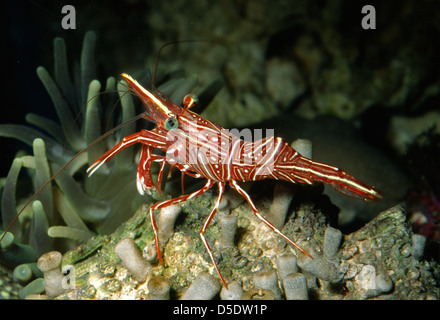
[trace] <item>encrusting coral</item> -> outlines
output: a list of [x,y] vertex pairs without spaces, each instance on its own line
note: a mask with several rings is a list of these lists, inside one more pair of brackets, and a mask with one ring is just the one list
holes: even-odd
[[[203,224],[210,207],[215,200],[215,196],[208,192],[203,196],[183,203],[181,215],[185,217],[176,223],[174,233],[165,245],[163,253],[165,268],[154,259],[146,281],[140,282],[116,255],[115,246],[122,240],[130,236],[136,245],[137,250],[154,251],[154,238],[149,219],[142,208],[111,235],[93,238],[79,247],[66,253],[63,257],[62,265],[72,265],[76,273],[75,288],[60,295],[56,299],[156,299],[236,299],[406,299],[438,299],[440,295],[437,279],[440,269],[437,263],[421,260],[412,254],[417,244],[401,207],[397,206],[381,213],[375,219],[359,230],[348,235],[343,235],[336,229],[328,226],[327,219],[322,212],[309,203],[301,204],[290,212],[282,231],[313,255],[313,260],[299,253],[254,216],[246,202],[230,209],[230,214],[237,218],[238,232],[232,248],[222,249],[217,241],[222,234],[221,215],[215,217],[205,234],[223,275],[228,284],[228,289],[222,288],[197,232]],[[264,214],[271,207],[271,199],[262,198],[258,206]],[[160,283],[150,282],[157,277]],[[157,292],[164,292],[163,296]]]

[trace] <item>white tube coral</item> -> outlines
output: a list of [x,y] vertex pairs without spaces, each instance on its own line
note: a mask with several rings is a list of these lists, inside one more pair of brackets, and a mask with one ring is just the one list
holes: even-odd
[[242,297],[242,300],[275,300],[275,295],[271,290],[263,289],[255,289],[255,288],[245,292]]
[[220,215],[219,219],[219,223],[221,227],[221,234],[218,245],[219,249],[222,250],[233,247],[235,244],[235,239],[237,228],[237,217],[233,215]]
[[62,254],[57,251],[52,251],[42,255],[38,260],[37,267],[43,272],[45,284],[45,289],[47,297],[54,297],[59,295],[65,291],[63,287],[63,281],[64,276],[61,271]]
[[[283,228],[290,204],[294,196],[294,194],[291,187],[285,184],[279,183],[274,186],[274,192],[272,204],[266,217],[275,227],[281,230]],[[308,158],[312,158],[312,144],[310,140],[304,139],[298,139],[292,142],[291,146],[296,150],[302,155]]]
[[253,277],[254,288],[257,289],[263,289],[271,291],[274,295],[276,300],[280,300],[281,299],[281,295],[280,290],[278,286],[278,279],[275,270],[269,270],[271,271],[257,272],[255,273]]
[[287,186],[288,185],[281,183],[275,184],[274,191],[273,200],[268,213],[267,213],[266,217],[276,228],[281,230],[283,228],[290,204],[294,196],[291,187]]
[[158,236],[161,249],[165,245],[168,240],[174,233],[174,227],[176,220],[178,216],[182,210],[181,206],[177,204],[165,207],[160,210],[158,225]]
[[200,272],[188,288],[183,294],[180,298],[180,300],[210,300],[214,298],[221,289],[221,285],[219,281],[213,276],[207,272]]
[[376,297],[384,293],[391,291],[394,285],[392,279],[387,275],[382,273],[377,275],[375,266],[369,265],[365,265],[356,277],[355,279],[355,283],[359,290],[360,296],[361,298],[366,299]]
[[422,235],[418,234],[414,234],[412,237],[412,253],[413,257],[417,260],[421,260],[423,258],[425,246],[426,244],[426,237]]
[[307,139],[296,139],[291,143],[291,147],[295,149],[297,151],[303,156],[310,159],[312,158],[312,150],[313,146],[311,141]]
[[244,293],[241,283],[236,280],[232,282],[228,284],[228,288],[227,288],[223,286],[221,290],[220,295],[221,300],[241,300]]
[[337,229],[331,227],[327,227],[325,231],[324,238],[324,256],[329,259],[334,259],[336,256],[339,249],[339,247],[342,241],[343,236],[341,231]]
[[297,257],[293,254],[290,252],[278,257],[276,260],[278,275],[281,280],[283,280],[287,275],[298,272]]
[[143,259],[141,254],[133,240],[128,238],[122,240],[116,244],[114,249],[116,254],[121,260],[123,264],[131,274],[132,274],[136,281],[141,282],[145,281],[149,272],[150,272],[151,266],[147,261]]
[[305,255],[300,255],[297,262],[301,270],[309,273],[317,277],[322,280],[329,281],[335,280],[337,277],[337,271],[335,266],[323,257],[315,254],[313,255],[313,259]]
[[170,281],[166,278],[165,277],[158,275],[160,276],[153,276],[149,281],[147,285],[149,292],[150,300],[169,300],[170,298],[169,293],[171,285]]
[[299,273],[292,273],[288,275],[283,279],[283,286],[285,294],[287,300],[309,300],[308,293],[307,282],[306,278],[303,274]]
[[145,260],[151,263],[154,262],[157,258],[157,251],[154,245],[148,245],[144,247],[142,256]]

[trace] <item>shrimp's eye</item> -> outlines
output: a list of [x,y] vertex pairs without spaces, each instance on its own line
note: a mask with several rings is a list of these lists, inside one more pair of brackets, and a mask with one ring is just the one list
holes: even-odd
[[177,129],[179,124],[177,118],[175,117],[169,117],[165,122],[165,129],[169,131],[172,130]]

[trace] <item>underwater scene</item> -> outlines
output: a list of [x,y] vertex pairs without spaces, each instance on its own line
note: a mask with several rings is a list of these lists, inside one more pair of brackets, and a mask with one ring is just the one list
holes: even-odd
[[[0,185],[0,299],[71,300],[440,300],[440,123],[440,1],[266,0],[171,0],[69,1],[7,0],[4,5],[6,14],[1,62],[6,71],[3,114],[0,121],[1,160]],[[186,309],[181,304],[174,314],[202,315],[202,309]]]

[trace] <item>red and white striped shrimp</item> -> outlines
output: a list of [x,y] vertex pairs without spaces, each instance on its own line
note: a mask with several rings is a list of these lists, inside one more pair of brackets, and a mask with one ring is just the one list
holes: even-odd
[[[197,103],[197,98],[191,94],[184,97],[183,108],[172,103],[157,90],[151,91],[146,90],[127,74],[122,74],[122,78],[127,82],[130,88],[141,100],[147,110],[143,117],[157,124],[153,130],[143,130],[126,137],[96,161],[87,171],[90,176],[107,161],[123,149],[136,143],[142,144],[139,165],[137,173],[137,185],[140,193],[149,193],[156,187],[152,179],[150,168],[153,162],[161,163],[157,184],[159,194],[164,167],[166,163],[178,168],[182,173],[192,177],[208,179],[206,185],[196,192],[154,204],[150,208],[149,213],[155,237],[155,242],[159,261],[164,264],[159,245],[157,226],[154,215],[155,210],[188,200],[202,194],[217,183],[219,192],[213,208],[200,231],[200,236],[209,254],[215,268],[224,286],[227,285],[219,270],[204,234],[217,211],[227,183],[245,198],[258,218],[303,253],[310,256],[305,250],[301,248],[261,215],[248,194],[239,186],[238,182],[253,181],[268,178],[308,184],[320,182],[332,185],[335,189],[345,194],[366,200],[381,199],[381,193],[373,187],[366,184],[337,168],[323,163],[316,162],[304,157],[280,137],[267,137],[253,142],[240,139],[229,131],[189,110]],[[153,154],[155,148],[162,150],[166,155]]]

